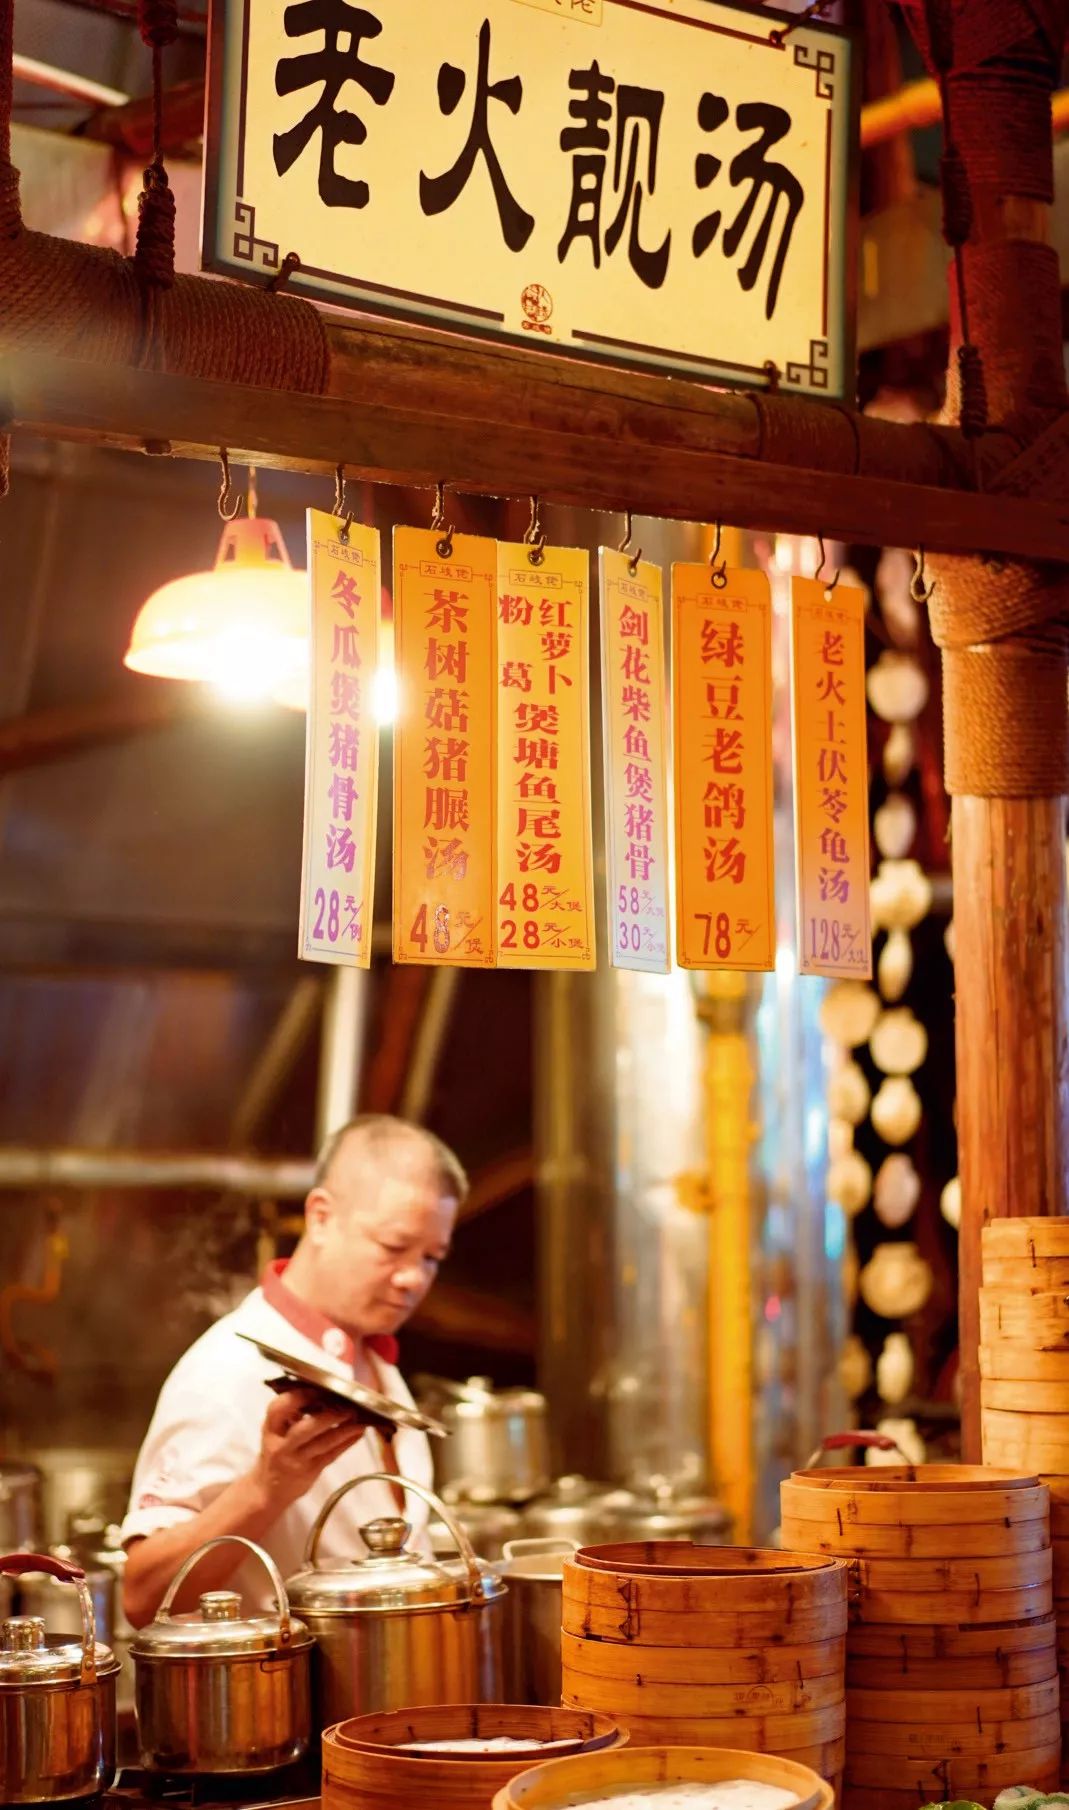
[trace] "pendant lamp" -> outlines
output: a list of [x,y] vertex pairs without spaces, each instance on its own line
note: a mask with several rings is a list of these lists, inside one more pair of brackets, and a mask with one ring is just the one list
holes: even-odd
[[306,574],[293,569],[278,524],[256,515],[255,473],[250,469],[246,516],[226,519],[230,477],[224,459],[224,486],[219,498],[224,525],[213,569],[169,581],[147,598],[135,621],[123,663],[135,672],[169,679],[207,683],[231,700],[250,701],[303,690],[308,680],[308,600]]

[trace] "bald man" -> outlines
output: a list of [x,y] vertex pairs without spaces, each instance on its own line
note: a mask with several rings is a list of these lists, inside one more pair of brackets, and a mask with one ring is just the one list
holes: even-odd
[[[205,1542],[229,1534],[245,1535],[267,1549],[285,1577],[299,1570],[308,1532],[329,1495],[348,1479],[387,1468],[429,1486],[433,1472],[427,1436],[414,1429],[399,1428],[390,1449],[357,1414],[300,1390],[274,1396],[264,1385],[279,1369],[237,1334],[242,1333],[360,1381],[400,1403],[412,1400],[397,1366],[396,1333],[426,1296],[448,1251],[457,1212],[468,1187],[458,1158],[432,1134],[395,1119],[375,1115],[356,1120],[332,1136],[321,1154],[305,1208],[305,1231],[291,1260],[270,1265],[258,1289],[194,1343],[164,1385],[137,1464],[122,1538],[128,1554],[124,1588],[125,1613],[136,1627],[151,1619],[181,1562]],[[274,1600],[264,1568],[235,1546],[214,1548],[195,1569],[175,1606],[191,1608],[206,1589],[237,1588],[251,1610]],[[358,1529],[375,1518],[400,1512],[394,1485],[366,1483],[346,1496],[328,1521],[320,1548],[322,1556],[347,1560],[363,1551]],[[420,1527],[427,1513],[412,1497],[405,1516]]]

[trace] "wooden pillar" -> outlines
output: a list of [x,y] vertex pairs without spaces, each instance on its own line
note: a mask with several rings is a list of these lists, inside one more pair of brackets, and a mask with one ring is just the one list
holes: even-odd
[[[978,1353],[981,1226],[992,1217],[1066,1213],[1069,1159],[1069,971],[1067,956],[1065,836],[1069,765],[1065,623],[1069,615],[1069,583],[1062,569],[952,557],[931,561],[938,585],[931,604],[933,630],[943,650],[947,780],[952,806],[958,1124],[962,1202],[960,1241],[960,1327],[964,1458],[981,1459]],[[990,424],[1036,425],[1066,408],[1058,260],[1046,241],[1052,182],[1049,99],[1059,68],[1067,7],[1057,1],[1046,8],[1050,37],[1023,36],[1025,9],[1001,0],[979,0],[957,13],[953,71],[949,79],[949,133],[965,164],[968,238],[951,280],[953,322],[948,416],[968,415],[975,393],[960,394],[957,346],[966,337],[980,354]],[[950,170],[948,214],[962,193]],[[1060,448],[1048,460],[1048,483],[1066,454]],[[1042,490],[1044,474],[1032,467],[1026,485]]]

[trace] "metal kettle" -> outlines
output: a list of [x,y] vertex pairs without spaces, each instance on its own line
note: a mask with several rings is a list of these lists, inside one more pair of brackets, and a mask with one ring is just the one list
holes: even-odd
[[15,1554],[0,1558],[0,1573],[45,1572],[78,1590],[82,1638],[77,1641],[47,1636],[40,1617],[11,1617],[0,1626],[0,1801],[8,1805],[60,1804],[96,1795],[110,1785],[116,1766],[116,1678],[120,1667],[109,1648],[97,1643],[92,1600],[81,1568],[46,1554]]
[[547,1489],[550,1475],[546,1400],[539,1392],[524,1388],[495,1389],[489,1378],[473,1377],[461,1384],[434,1377],[419,1380],[420,1399],[428,1402],[451,1436],[436,1449],[436,1478],[440,1489],[456,1498],[478,1503],[524,1503]]
[[[302,1571],[288,1581],[289,1599],[317,1640],[313,1671],[316,1720],[319,1729],[369,1711],[430,1704],[502,1701],[505,1692],[507,1631],[504,1622],[506,1585],[477,1558],[467,1537],[444,1504],[417,1482],[382,1472],[349,1480],[327,1501],[310,1533]],[[319,1541],[329,1515],[349,1491],[370,1480],[398,1484],[428,1504],[451,1533],[459,1556],[446,1562],[409,1547],[410,1525],[400,1517],[379,1518],[360,1529],[365,1552],[347,1562],[317,1563]]]

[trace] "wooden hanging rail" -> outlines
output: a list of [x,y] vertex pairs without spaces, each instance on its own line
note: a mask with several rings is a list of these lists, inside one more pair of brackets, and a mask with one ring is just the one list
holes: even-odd
[[666,377],[609,372],[565,359],[519,355],[426,330],[328,324],[329,370],[326,394],[283,392],[24,350],[5,355],[0,296],[0,421],[36,434],[133,450],[215,460],[223,444],[236,460],[332,475],[340,460],[351,477],[407,486],[446,481],[459,491],[491,495],[540,494],[547,502],[689,520],[722,519],[742,528],[803,534],[874,545],[922,545],[931,550],[978,548],[994,554],[1069,561],[1069,501],[986,494],[971,481],[976,459],[990,491],[1019,448],[1009,433],[995,431],[970,448],[956,429],[884,422],[793,395],[751,397]]

